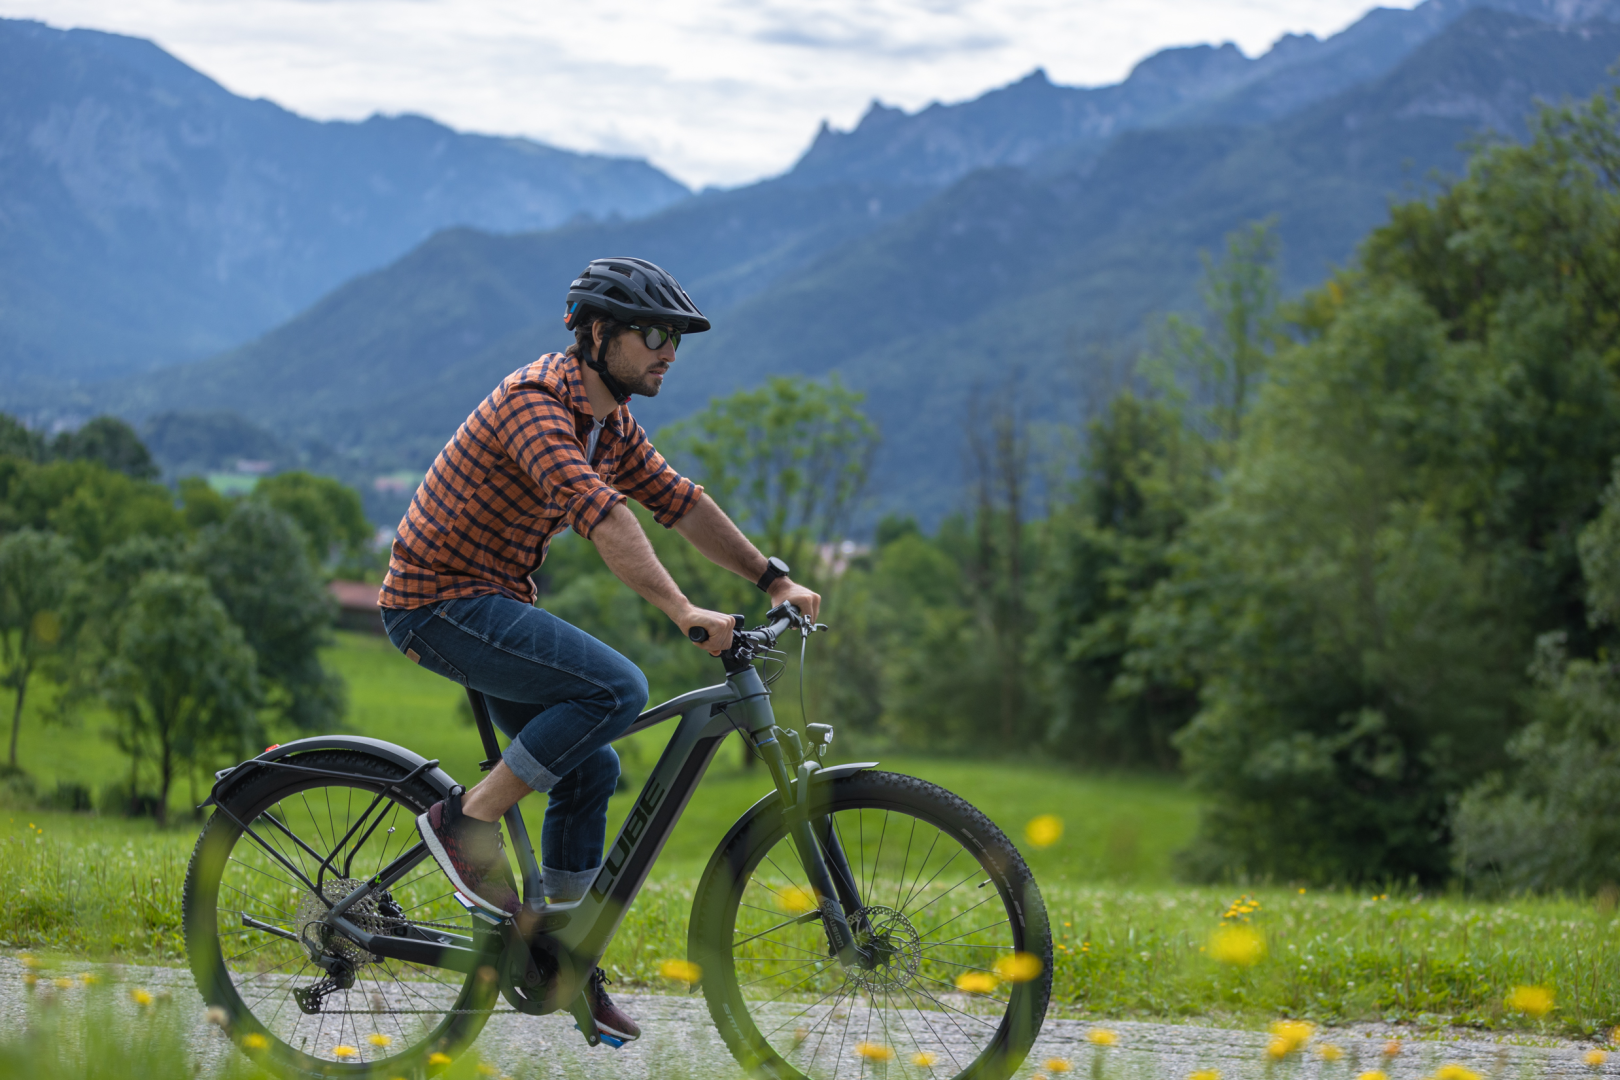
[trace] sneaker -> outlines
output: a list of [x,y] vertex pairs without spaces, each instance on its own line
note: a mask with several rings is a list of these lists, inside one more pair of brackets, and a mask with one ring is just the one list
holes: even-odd
[[419,832],[434,859],[453,885],[469,902],[497,917],[509,917],[520,909],[520,901],[506,856],[499,823],[478,821],[461,813],[460,792],[436,803],[416,819]]
[[605,984],[609,981],[601,968],[594,968],[589,978],[584,992],[599,1033],[622,1043],[639,1038],[641,1031],[636,1022],[614,1003],[605,989]]

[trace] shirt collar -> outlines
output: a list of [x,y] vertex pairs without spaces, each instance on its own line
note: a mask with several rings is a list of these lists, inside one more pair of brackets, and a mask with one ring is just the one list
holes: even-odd
[[[585,424],[590,425],[594,420],[582,372],[583,364],[579,357],[563,353],[564,373],[563,387],[566,397],[566,403]],[[628,405],[621,405],[610,414],[603,430],[621,431],[622,427],[621,416],[628,413]]]

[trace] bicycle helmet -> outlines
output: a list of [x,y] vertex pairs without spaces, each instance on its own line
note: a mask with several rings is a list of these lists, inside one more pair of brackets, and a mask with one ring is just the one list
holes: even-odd
[[[572,283],[566,297],[565,326],[572,331],[584,325],[583,316],[594,309],[621,323],[667,323],[682,333],[695,333],[709,330],[710,324],[671,275],[650,261],[626,257],[593,260]],[[600,375],[603,383],[621,406],[630,400],[630,391],[609,372],[605,360],[580,337],[582,361]]]
[[637,324],[647,322],[666,323],[685,334],[707,331],[711,325],[671,275],[650,261],[634,258],[604,258],[592,261],[571,284],[566,299],[565,325],[573,331],[585,309],[595,308],[620,322]]

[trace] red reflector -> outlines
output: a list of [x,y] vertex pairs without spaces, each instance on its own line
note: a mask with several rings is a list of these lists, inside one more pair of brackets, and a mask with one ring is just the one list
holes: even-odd
[[282,744],[273,744],[267,747],[266,747],[264,752],[267,753],[278,748]]

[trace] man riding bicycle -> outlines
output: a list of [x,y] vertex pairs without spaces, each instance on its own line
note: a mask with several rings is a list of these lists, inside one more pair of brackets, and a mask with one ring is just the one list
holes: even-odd
[[[511,373],[472,413],[437,457],[401,521],[379,600],[388,638],[415,663],[483,694],[492,720],[511,739],[501,761],[477,786],[435,804],[418,819],[418,829],[439,866],[467,901],[500,918],[518,913],[520,903],[501,841],[499,818],[532,790],[549,794],[541,835],[543,880],[549,902],[568,902],[584,896],[602,863],[608,801],[616,786],[620,764],[609,743],[625,731],[647,703],[648,683],[635,665],[607,645],[539,608],[533,580],[552,537],[568,526],[595,544],[610,571],[687,632],[700,628],[708,633],[701,647],[715,655],[731,646],[731,617],[693,605],[663,567],[625,500],[634,498],[713,562],[757,584],[777,604],[790,601],[814,621],[821,597],[788,578],[786,565],[762,555],[703,489],[677,473],[654,448],[626,406],[632,394],[657,396],[683,334],[706,331],[711,325],[669,273],[642,259],[612,258],[592,261],[567,292],[565,321],[576,343]],[[637,1024],[612,1003],[596,970],[586,991],[599,1029],[622,1040],[639,1037]]]

